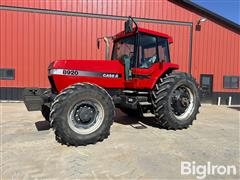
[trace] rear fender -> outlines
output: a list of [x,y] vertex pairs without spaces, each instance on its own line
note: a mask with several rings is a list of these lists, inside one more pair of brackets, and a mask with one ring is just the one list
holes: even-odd
[[174,70],[175,70],[179,69],[179,65],[173,63],[163,62],[165,63],[161,63],[160,66],[159,70],[154,73],[152,77],[154,77],[152,81],[151,89],[153,89],[158,80],[166,74]]

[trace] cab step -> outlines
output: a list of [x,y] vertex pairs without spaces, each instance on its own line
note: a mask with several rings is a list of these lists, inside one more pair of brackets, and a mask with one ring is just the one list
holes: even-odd
[[137,91],[129,90],[124,90],[121,92],[125,93],[132,94],[136,92]]
[[145,101],[147,102],[140,102],[138,103],[143,106],[146,105],[144,106],[148,105],[152,105],[152,103]]
[[149,94],[149,92],[144,92],[146,91],[142,92],[144,91],[138,91],[137,93],[142,95]]
[[151,113],[147,112],[149,113],[143,113],[143,116],[146,117],[155,117],[155,115]]
[[147,95],[150,93],[146,91],[142,91],[128,90],[123,90],[122,92],[126,94],[136,94],[143,95]]

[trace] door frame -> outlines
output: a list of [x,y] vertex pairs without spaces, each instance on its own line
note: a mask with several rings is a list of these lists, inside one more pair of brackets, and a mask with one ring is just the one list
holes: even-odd
[[213,74],[200,74],[200,88],[202,88],[202,80],[203,82],[202,78],[205,77],[209,77],[210,79],[210,86],[211,92],[210,90],[210,95],[205,97],[203,96],[201,96],[202,100],[205,102],[211,102],[211,101],[213,94]]

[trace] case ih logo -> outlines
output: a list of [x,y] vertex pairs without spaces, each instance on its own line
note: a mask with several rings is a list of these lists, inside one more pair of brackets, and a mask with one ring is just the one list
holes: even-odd
[[109,74],[105,73],[101,76],[108,78],[119,78],[119,74]]
[[50,70],[49,71],[49,75],[60,75],[77,76],[82,76],[95,77],[112,78],[121,78],[121,74],[111,73],[98,72],[84,71],[76,70],[60,69],[52,69]]

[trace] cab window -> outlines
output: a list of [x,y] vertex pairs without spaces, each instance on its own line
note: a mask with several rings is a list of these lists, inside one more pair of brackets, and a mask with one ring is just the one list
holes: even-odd
[[170,62],[169,50],[168,45],[168,40],[166,38],[158,37],[158,50],[160,62]]
[[159,61],[157,49],[157,38],[154,36],[144,34],[140,34],[139,45],[139,58],[138,67],[143,68],[148,68],[152,66],[155,63]]
[[134,51],[135,49],[135,36],[131,36],[129,37],[128,37],[121,39],[114,43],[113,51],[112,56],[112,60],[121,60],[125,59],[130,62],[130,66],[131,68],[134,67],[135,63],[134,59],[135,59]]

